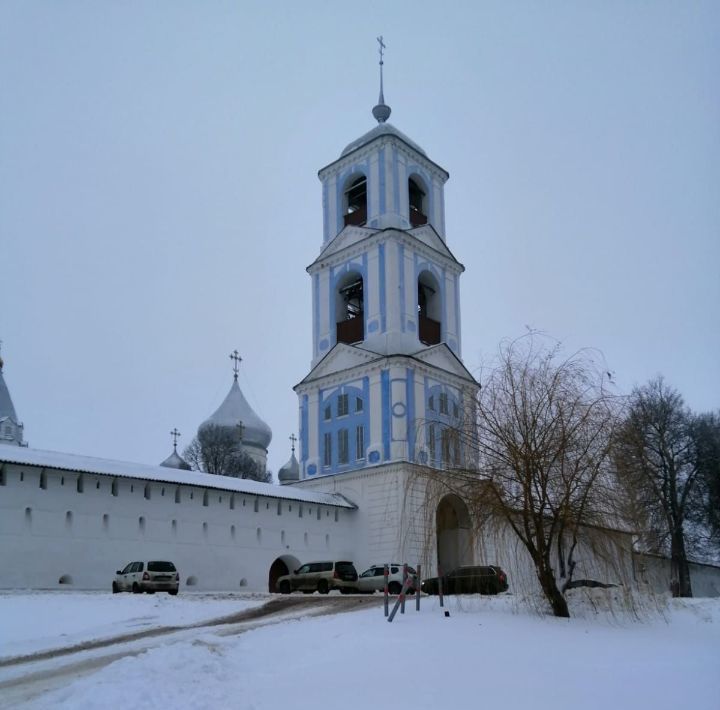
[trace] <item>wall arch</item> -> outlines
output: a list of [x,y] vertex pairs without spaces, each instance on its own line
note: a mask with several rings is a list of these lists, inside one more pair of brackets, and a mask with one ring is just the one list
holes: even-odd
[[286,575],[299,568],[301,564],[299,560],[292,555],[282,555],[274,560],[270,567],[268,575],[268,591],[272,593],[277,592],[276,585],[277,579],[282,576]]

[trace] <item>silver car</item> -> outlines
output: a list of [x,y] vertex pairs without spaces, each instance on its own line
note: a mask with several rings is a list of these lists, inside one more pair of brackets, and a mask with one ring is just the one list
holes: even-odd
[[128,591],[135,593],[146,592],[150,594],[160,591],[165,591],[172,595],[177,595],[180,581],[178,571],[173,563],[168,561],[136,561],[130,563],[122,570],[118,570],[112,585],[113,593]]
[[[357,581],[358,590],[363,593],[371,593],[377,591],[384,591],[384,565],[376,565],[362,572]],[[397,595],[401,592],[403,581],[403,564],[391,563],[389,566],[388,587],[389,594]],[[411,567],[407,567],[408,576],[412,577],[412,585],[408,588],[408,593],[414,593],[415,589],[416,575],[416,571]]]

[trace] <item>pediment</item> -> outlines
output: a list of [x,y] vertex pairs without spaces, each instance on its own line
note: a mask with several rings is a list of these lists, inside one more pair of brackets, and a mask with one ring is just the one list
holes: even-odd
[[477,381],[461,361],[445,343],[440,344],[424,349],[413,354],[412,357],[417,360],[444,371],[449,372],[463,379],[471,381],[473,384],[478,385]]
[[369,236],[377,232],[379,230],[355,226],[347,226],[331,240],[321,252],[318,257],[308,269],[312,267],[315,263],[328,259],[332,255],[365,239]]
[[383,358],[376,353],[354,346],[343,343],[337,343],[296,387],[318,379],[351,369],[355,367],[364,365]]
[[408,231],[407,233],[411,235],[421,243],[438,252],[447,258],[459,264],[460,263],[432,226],[428,224]]

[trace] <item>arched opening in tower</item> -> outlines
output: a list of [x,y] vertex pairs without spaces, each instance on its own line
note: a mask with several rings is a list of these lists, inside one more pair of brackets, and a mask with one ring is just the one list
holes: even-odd
[[427,210],[426,205],[426,194],[421,185],[420,181],[416,178],[411,177],[408,181],[409,218],[412,228],[426,224],[428,220],[426,214]]
[[365,175],[353,179],[345,191],[345,203],[344,226],[353,225],[360,226],[365,224],[367,220],[367,181]]
[[442,310],[438,281],[430,271],[423,271],[418,277],[418,320],[419,340],[426,345],[432,345],[440,343],[442,334],[441,317]]
[[438,505],[436,513],[437,547],[437,555],[438,569],[445,574],[460,566],[473,564],[473,554],[472,533],[470,516],[466,504],[457,495],[451,494],[443,497]]
[[339,285],[336,297],[337,341],[350,344],[364,341],[364,296],[363,279],[361,275],[356,273],[349,273]]

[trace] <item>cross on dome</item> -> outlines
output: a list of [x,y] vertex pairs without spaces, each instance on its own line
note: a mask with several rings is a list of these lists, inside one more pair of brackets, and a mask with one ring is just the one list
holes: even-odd
[[380,57],[379,63],[380,75],[380,85],[379,100],[377,105],[372,110],[373,115],[379,123],[385,123],[390,116],[391,112],[391,108],[385,104],[383,86],[383,77],[384,51],[386,48],[382,35],[376,38],[379,45],[378,49]]
[[177,440],[181,435],[181,433],[176,429],[178,428],[174,428],[170,433],[173,439],[173,446],[175,451],[176,451],[177,445]]
[[239,363],[242,362],[242,358],[239,354],[237,350],[235,350],[229,355],[230,359],[234,361],[233,368],[234,375],[234,379],[237,380],[238,378],[239,367]]

